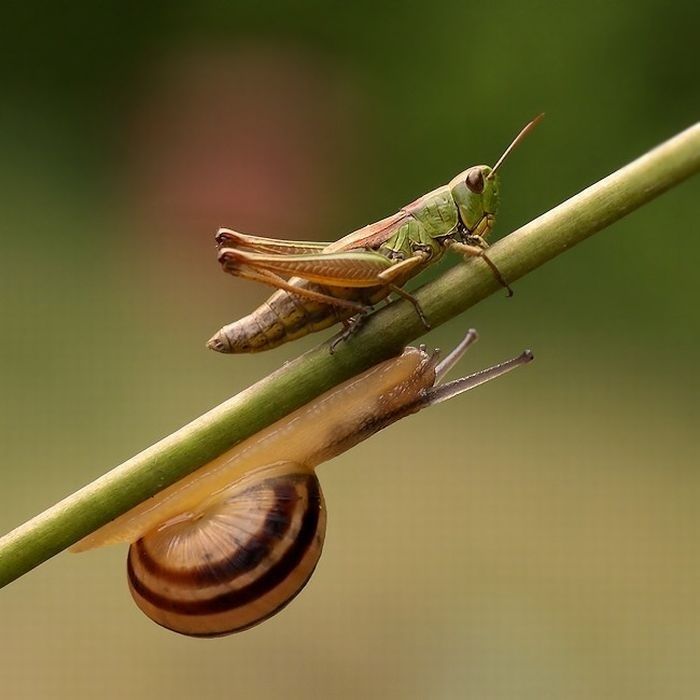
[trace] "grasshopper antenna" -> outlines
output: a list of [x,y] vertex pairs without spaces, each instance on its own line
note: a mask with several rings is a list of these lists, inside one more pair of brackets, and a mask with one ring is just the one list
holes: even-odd
[[491,170],[486,179],[491,179],[496,171],[497,171],[509,155],[520,143],[539,123],[544,118],[544,113],[541,113],[528,123],[517,135],[503,153]]

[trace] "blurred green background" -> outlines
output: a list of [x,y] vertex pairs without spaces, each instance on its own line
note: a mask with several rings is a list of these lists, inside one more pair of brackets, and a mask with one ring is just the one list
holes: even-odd
[[[221,325],[245,314],[268,295],[268,290],[219,272],[212,236],[219,225],[286,238],[333,239],[388,214],[473,163],[492,163],[523,123],[542,110],[548,117],[504,167],[500,236],[697,120],[700,106],[696,2],[464,2],[411,3],[203,2],[26,3],[6,9],[0,30],[2,90],[0,103],[2,306],[0,531],[9,529],[318,342],[319,335],[259,356],[225,357],[204,349],[204,341]],[[0,592],[0,693],[3,698],[306,697],[351,698],[698,698],[700,621],[698,393],[698,180],[680,187],[517,284],[513,300],[497,295],[425,339],[431,345],[451,347],[471,325],[483,338],[464,363],[465,372],[532,346],[537,363],[490,386],[394,426],[320,470],[330,514],[325,553],[311,582],[295,602],[279,616],[241,635],[214,641],[183,639],[150,623],[132,604],[124,581],[124,548],[58,557]]]

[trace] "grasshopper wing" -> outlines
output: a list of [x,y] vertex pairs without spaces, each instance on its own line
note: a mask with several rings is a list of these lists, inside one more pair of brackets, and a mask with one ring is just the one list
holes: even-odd
[[386,218],[357,230],[330,244],[323,250],[323,254],[334,253],[357,249],[375,250],[392,237],[411,215],[404,210],[400,211]]

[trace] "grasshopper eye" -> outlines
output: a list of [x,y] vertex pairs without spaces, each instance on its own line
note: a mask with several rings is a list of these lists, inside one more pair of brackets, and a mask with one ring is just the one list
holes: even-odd
[[484,179],[482,171],[480,168],[473,168],[468,171],[465,182],[470,191],[476,194],[481,194],[484,189]]

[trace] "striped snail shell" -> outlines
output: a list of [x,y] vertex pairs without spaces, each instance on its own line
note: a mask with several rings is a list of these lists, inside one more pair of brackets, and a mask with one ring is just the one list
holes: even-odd
[[127,563],[129,587],[136,603],[143,612],[160,625],[183,634],[201,637],[226,635],[256,625],[279,611],[299,593],[309,579],[320,557],[325,532],[326,512],[318,479],[312,470],[294,462],[279,462],[255,470],[195,508],[174,518],[154,529],[130,546]]

